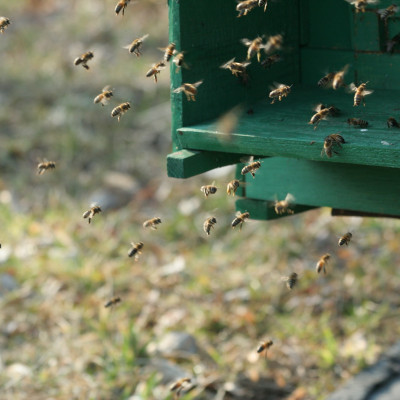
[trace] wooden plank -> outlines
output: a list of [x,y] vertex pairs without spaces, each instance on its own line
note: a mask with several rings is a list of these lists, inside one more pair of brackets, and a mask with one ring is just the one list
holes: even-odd
[[202,151],[203,152],[196,151],[182,150],[169,154],[167,157],[167,172],[169,177],[180,178],[186,178],[194,176],[215,168],[217,168],[233,164],[237,164],[240,160],[241,155]]

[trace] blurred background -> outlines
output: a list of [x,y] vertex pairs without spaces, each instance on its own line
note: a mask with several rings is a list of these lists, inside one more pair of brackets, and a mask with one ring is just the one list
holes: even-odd
[[[186,399],[322,399],[336,387],[370,363],[399,338],[399,223],[394,219],[331,218],[329,210],[318,210],[270,222],[247,221],[241,231],[229,228],[235,213],[234,199],[225,195],[226,185],[235,175],[232,166],[183,181],[166,178],[165,158],[171,150],[170,134],[169,69],[162,70],[157,84],[145,75],[153,63],[159,62],[168,43],[168,9],[166,1],[144,0],[129,4],[123,17],[114,15],[116,0],[20,0],[16,2],[0,0],[0,14],[11,19],[11,24],[0,38],[1,69],[0,82],[0,243],[0,398],[5,399],[173,399],[168,389],[172,382],[188,375],[196,387],[180,396]],[[149,34],[139,58],[122,48],[144,34]],[[115,89],[109,105],[92,104],[94,98],[106,84]],[[325,276],[316,276],[315,264],[326,251],[333,255]],[[88,71],[73,64],[74,59],[88,50],[95,52]],[[119,121],[109,115],[113,107],[128,100],[132,107]],[[89,224],[81,216],[96,201],[104,210]],[[144,249],[138,261],[126,257],[132,242],[144,241]],[[298,286],[290,293],[281,278],[295,271],[300,275]],[[57,162],[56,169],[37,176],[37,163],[45,159]],[[156,231],[142,229],[143,220],[159,216],[163,222]],[[213,214],[218,222],[209,238],[203,231],[203,221]],[[260,341],[271,338],[274,342],[266,357],[255,353]],[[216,181],[217,194],[205,199],[199,187]],[[349,247],[338,248],[337,239],[349,230],[354,234]],[[121,303],[110,309],[103,305],[114,296],[121,296]]]

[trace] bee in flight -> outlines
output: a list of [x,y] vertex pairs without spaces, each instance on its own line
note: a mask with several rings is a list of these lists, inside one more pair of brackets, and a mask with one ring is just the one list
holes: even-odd
[[236,179],[231,181],[227,184],[227,194],[230,195],[235,196],[235,194],[240,185],[240,181]]
[[254,161],[242,168],[241,173],[241,175],[244,175],[250,172],[254,179],[255,177],[255,171],[257,171],[261,166],[261,162],[259,161]]
[[234,228],[238,225],[240,225],[240,231],[242,228],[242,226],[246,219],[247,219],[250,217],[250,213],[248,212],[240,213],[242,212],[238,211],[235,218],[234,219],[231,224],[232,228]]
[[143,242],[139,242],[137,243],[131,243],[132,248],[129,250],[128,255],[129,257],[133,257],[134,256],[136,262],[139,258],[139,256],[144,245]]
[[251,10],[257,6],[258,6],[258,1],[260,0],[247,0],[243,1],[237,0],[238,2],[237,7],[236,5],[236,10],[239,12],[238,17],[244,16],[248,14]]
[[395,128],[400,128],[400,126],[396,119],[392,117],[390,117],[389,119],[388,117],[387,124],[388,128],[397,127]]
[[332,153],[338,154],[334,149],[335,145],[336,145],[341,148],[341,144],[345,143],[345,139],[339,134],[331,134],[324,139],[324,143],[323,148],[321,152],[321,157],[325,153],[329,159],[330,158],[331,158],[333,154]]
[[170,390],[171,392],[175,392],[175,394],[174,398],[177,399],[178,399],[183,389],[188,387],[191,383],[191,379],[186,377],[184,378],[182,378],[176,381],[170,386]]
[[215,194],[217,192],[217,188],[214,184],[214,182],[210,185],[206,185],[201,187],[200,189],[204,194],[206,198],[211,194]]
[[382,21],[383,20],[386,22],[387,19],[392,16],[398,12],[399,8],[397,5],[393,4],[384,9],[379,9],[377,12],[377,13],[380,17]]
[[292,85],[288,86],[289,85],[279,84],[275,84],[275,88],[269,93],[269,98],[273,99],[271,103],[272,104],[274,104],[277,98],[280,102],[282,99],[282,98],[287,97],[291,90]]
[[323,105],[321,103],[314,108],[315,113],[311,118],[309,122],[309,124],[314,125],[314,130],[317,129],[317,128],[319,124],[322,120],[326,119],[331,112],[331,107],[323,108],[322,109]]
[[320,79],[317,84],[318,86],[323,88],[328,87],[330,86],[332,82],[335,75],[335,72],[330,72]]
[[277,50],[281,49],[283,44],[283,35],[279,34],[271,36],[270,36],[265,45],[263,46],[264,50],[267,54]]
[[157,217],[147,220],[143,223],[143,227],[146,228],[150,227],[151,229],[155,230],[157,229],[157,225],[161,224],[162,221],[161,220],[159,217]]
[[247,56],[247,60],[249,60],[255,55],[257,55],[257,59],[259,63],[260,61],[261,54],[261,50],[264,46],[262,44],[263,39],[262,37],[258,37],[253,40],[250,40],[246,38],[242,39],[241,40],[241,41],[244,45],[248,47]]
[[0,33],[4,33],[5,30],[8,26],[11,23],[9,18],[5,17],[0,17]]
[[214,217],[211,217],[207,218],[203,225],[203,228],[206,234],[210,236],[211,230],[217,222],[216,218]]
[[237,77],[242,76],[246,77],[247,76],[246,67],[251,64],[249,63],[251,62],[245,62],[241,63],[239,62],[235,62],[235,57],[219,67],[222,69],[227,69],[231,71],[233,75]]
[[346,65],[343,69],[335,73],[332,80],[332,88],[335,90],[343,86],[346,86],[344,82],[344,76],[346,73],[349,67],[349,65]]
[[265,59],[261,62],[261,66],[264,68],[271,68],[272,65],[282,60],[282,57],[278,54],[273,54]]
[[94,104],[101,103],[102,106],[106,105],[109,101],[112,96],[113,96],[113,92],[112,88],[108,85],[103,88],[101,93],[94,98]]
[[352,233],[348,232],[346,234],[339,238],[338,245],[341,246],[346,245],[347,247],[352,238]]
[[165,68],[166,65],[164,61],[162,61],[160,62],[152,65],[152,66],[148,72],[146,73],[146,77],[150,77],[153,76],[156,84],[158,82],[157,77],[157,76],[161,71],[161,70]]
[[120,302],[121,302],[121,298],[119,297],[114,297],[108,301],[105,305],[105,306],[103,307],[108,308],[115,305]]
[[111,116],[114,117],[118,116],[118,122],[119,122],[122,115],[130,109],[130,103],[128,102],[124,102],[126,103],[122,103],[116,107],[111,111]]
[[354,98],[354,102],[353,106],[358,106],[363,102],[364,107],[365,105],[365,96],[369,95],[370,94],[374,92],[370,90],[366,90],[366,86],[368,82],[359,85],[358,87],[353,83],[350,84],[350,90],[355,92]]
[[275,209],[276,214],[281,215],[285,214],[285,213],[289,214],[293,214],[294,212],[290,207],[294,205],[295,200],[294,196],[289,193],[288,193],[285,198],[284,200],[279,201],[275,201],[274,209]]
[[189,83],[185,83],[173,91],[173,93],[177,93],[184,92],[186,96],[188,101],[196,101],[195,95],[196,96],[198,92],[197,88],[203,83],[203,80],[197,82],[192,84]]
[[292,290],[295,285],[297,284],[298,280],[298,274],[294,272],[287,277],[283,277],[282,280],[286,281],[286,285],[289,290]]
[[258,0],[258,6],[260,7],[264,7],[264,13],[266,10],[268,5],[268,1],[266,0]]
[[101,207],[97,205],[92,205],[90,209],[83,214],[83,218],[85,219],[88,218],[88,222],[90,225],[91,221],[95,215],[100,213],[101,211],[102,213]]
[[264,353],[265,357],[267,357],[267,353],[269,348],[273,345],[273,341],[269,339],[270,340],[264,341],[262,341],[257,349],[257,353],[261,354]]
[[369,124],[367,121],[357,118],[349,118],[347,121],[348,124],[355,127],[366,128],[367,128]]
[[39,163],[37,167],[37,173],[38,175],[42,175],[45,171],[52,169],[55,169],[56,165],[56,163],[52,161],[48,161],[44,160],[44,161]]
[[172,42],[165,48],[160,48],[160,50],[164,51],[164,56],[163,60],[166,62],[169,62],[172,56],[175,54],[176,50],[176,44],[173,42]]
[[386,51],[391,54],[393,53],[393,51],[394,47],[400,43],[400,33],[396,35],[386,43]]
[[124,46],[130,53],[134,53],[138,58],[141,54],[140,50],[142,45],[144,41],[149,35],[150,34],[145,34],[145,35],[132,41],[130,45]]
[[379,0],[345,0],[354,6],[357,13],[360,12],[365,12],[366,6],[369,4],[375,4],[379,2]]
[[176,66],[176,73],[178,73],[181,67],[188,68],[187,64],[184,61],[184,56],[185,52],[183,51],[174,56],[173,62]]
[[84,53],[80,56],[75,59],[74,61],[74,65],[77,65],[75,66],[82,64],[83,67],[87,70],[89,70],[90,69],[88,65],[87,66],[88,61],[92,59],[94,57],[94,53],[91,51],[87,51],[89,52]]
[[125,10],[130,2],[130,0],[122,0],[118,2],[115,8],[115,13],[118,15],[122,10],[122,14],[124,17],[124,14]]
[[326,266],[331,256],[329,255],[331,254],[326,253],[320,258],[316,265],[316,269],[317,273],[320,273],[323,269],[324,274],[326,274]]

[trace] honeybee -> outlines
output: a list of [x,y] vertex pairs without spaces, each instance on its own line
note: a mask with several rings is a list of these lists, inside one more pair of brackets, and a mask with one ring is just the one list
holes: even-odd
[[246,166],[242,168],[241,173],[241,175],[244,175],[250,172],[254,179],[255,177],[255,171],[259,169],[261,166],[261,162],[259,161],[254,161],[256,162],[252,162]]
[[248,47],[247,56],[247,60],[250,60],[256,53],[258,62],[260,62],[261,53],[260,52],[263,47],[262,45],[262,41],[263,41],[262,37],[258,37],[253,40],[250,40],[246,38],[242,39],[241,40],[241,41],[244,45]]
[[274,64],[282,60],[282,58],[279,54],[275,54],[268,57],[261,62],[261,66],[265,68],[269,68]]
[[354,127],[367,128],[369,124],[367,121],[357,118],[349,118],[347,121],[348,124],[354,126]]
[[345,245],[348,246],[349,242],[350,242],[352,237],[352,233],[348,232],[346,234],[339,238],[338,245],[341,246]]
[[258,0],[249,0],[243,1],[237,0],[238,3],[236,9],[239,12],[238,17],[244,16],[248,14],[248,12],[249,12],[258,5]]
[[186,96],[188,101],[193,100],[191,101],[196,101],[195,96],[196,96],[198,92],[197,87],[201,85],[203,83],[203,79],[193,84],[185,83],[173,91],[173,93],[179,93],[183,91],[184,92]]
[[110,86],[105,86],[100,94],[94,98],[94,104],[101,103],[102,106],[106,105],[110,99],[113,95],[113,91]]
[[289,290],[293,290],[291,289],[297,284],[298,280],[298,274],[294,272],[287,277],[283,277],[282,280],[286,281],[286,285]]
[[269,340],[261,342],[260,343],[258,348],[257,349],[257,353],[262,354],[264,351],[265,357],[267,357],[267,353],[269,348],[273,345],[273,341],[269,339]]
[[400,126],[398,122],[397,122],[395,118],[391,117],[387,120],[387,124],[388,128],[397,127],[395,128],[400,128]]
[[175,392],[175,399],[179,398],[181,391],[191,383],[191,379],[186,377],[180,379],[175,382],[170,386],[170,390],[171,392]]
[[141,54],[140,49],[144,41],[149,35],[150,34],[145,34],[145,35],[132,41],[132,43],[123,47],[126,48],[130,53],[134,53],[138,58]]
[[75,59],[74,61],[74,65],[77,65],[82,64],[82,65],[85,69],[89,70],[89,66],[86,63],[94,57],[94,53],[91,51],[87,51],[89,52],[84,53],[80,56]]
[[378,3],[379,0],[345,0],[356,7],[355,8],[355,9],[357,13],[360,12],[365,12],[365,9],[368,4],[374,4]]
[[129,102],[124,102],[126,103],[122,103],[116,107],[111,111],[111,116],[113,117],[117,116],[118,118],[118,122],[119,122],[122,115],[130,109],[130,107],[131,107]]
[[39,163],[37,167],[37,173],[38,175],[42,175],[45,171],[52,169],[55,169],[56,165],[56,163],[52,161],[46,161],[46,160],[44,161]]
[[268,5],[268,1],[266,0],[258,0],[258,6],[260,7],[264,7],[264,13],[266,10]]
[[229,69],[232,73],[233,75],[237,77],[242,76],[247,76],[246,67],[251,64],[248,62],[239,63],[241,62],[235,62],[235,57],[224,64],[220,66],[220,68],[225,69]]
[[377,12],[381,19],[385,21],[390,17],[397,13],[399,9],[399,8],[397,5],[393,4],[391,5],[385,9],[379,9]]
[[350,90],[355,92],[354,98],[354,102],[353,106],[359,106],[362,100],[364,107],[365,105],[365,96],[369,95],[369,94],[373,93],[373,91],[367,90],[365,89],[368,82],[360,84],[357,88],[354,83],[351,83],[350,88]]
[[83,214],[83,218],[85,219],[88,218],[88,223],[90,224],[92,219],[95,215],[100,213],[101,211],[102,213],[101,207],[97,205],[92,205],[90,209]]
[[323,269],[324,274],[326,274],[326,266],[331,256],[329,255],[331,254],[326,253],[320,258],[316,265],[316,269],[317,273],[320,273]]
[[115,305],[121,301],[121,298],[119,297],[114,297],[108,301],[105,305],[104,307],[107,308]]
[[152,65],[151,69],[146,73],[146,77],[150,77],[153,76],[156,83],[157,83],[157,76],[161,71],[161,70],[165,68],[166,64],[165,66],[164,60],[160,62]]
[[122,9],[122,15],[124,15],[125,10],[130,2],[130,0],[120,0],[117,4],[115,8],[115,13],[118,15]]
[[210,194],[215,194],[217,192],[217,188],[218,187],[214,186],[214,181],[213,184],[209,185],[202,186],[200,189],[204,194],[206,198]]
[[0,17],[0,33],[4,33],[5,30],[8,26],[11,23],[9,18],[5,17]]
[[321,121],[327,118],[331,111],[331,107],[326,108],[322,108],[323,106],[324,105],[320,104],[313,110],[317,112],[310,118],[309,124],[315,125],[314,126],[314,130],[317,129],[318,126]]
[[173,62],[176,66],[176,73],[178,73],[181,67],[183,67],[188,68],[187,64],[184,61],[184,56],[185,52],[183,51],[174,56]]
[[346,65],[342,70],[335,73],[332,82],[332,88],[335,90],[342,86],[345,86],[344,80],[344,76],[346,73],[349,67],[349,65]]
[[333,79],[335,75],[335,72],[330,72],[320,79],[317,84],[319,87],[323,87],[324,88],[330,85],[331,84]]
[[285,198],[284,200],[279,201],[275,201],[275,203],[274,207],[276,214],[281,215],[285,213],[289,214],[293,214],[295,212],[290,208],[294,203],[295,199],[294,196],[289,193],[288,193]]
[[247,219],[250,217],[250,213],[249,212],[245,212],[243,213],[237,212],[236,216],[232,222],[231,224],[232,228],[234,228],[238,225],[240,224],[240,231],[242,228],[242,226],[246,219]]
[[272,104],[274,104],[277,98],[280,102],[281,101],[283,97],[287,97],[291,90],[292,85],[288,86],[289,85],[279,84],[275,84],[275,86],[276,88],[272,90],[269,94],[269,98],[271,98],[273,99],[271,103]]
[[156,230],[159,223],[160,225],[162,221],[161,220],[159,217],[154,217],[154,218],[147,220],[143,223],[143,227],[146,228],[150,227],[151,229]]
[[133,257],[134,256],[136,262],[139,258],[139,256],[144,245],[143,242],[133,243],[132,241],[131,246],[133,247],[129,250],[128,255],[129,257]]
[[325,153],[329,159],[330,158],[332,157],[332,152],[336,154],[338,154],[334,149],[335,144],[341,148],[341,143],[345,143],[345,139],[339,134],[331,134],[324,139],[324,143],[323,148],[321,152],[321,157]]
[[169,62],[171,58],[175,53],[176,44],[173,42],[172,42],[165,48],[160,48],[160,50],[164,51],[164,56],[163,60],[166,62]]
[[342,111],[333,105],[328,106],[323,104],[320,104],[320,108],[321,110],[327,108],[329,109],[329,116],[336,117],[340,115],[341,112]]
[[277,34],[277,35],[270,36],[267,42],[263,47],[265,51],[267,54],[276,50],[277,50],[281,49],[283,42],[283,37],[281,34]]
[[387,52],[392,54],[394,46],[400,43],[400,33],[396,35],[386,43],[386,50]]
[[211,230],[213,227],[217,222],[216,218],[214,217],[211,217],[207,218],[203,225],[203,228],[206,234],[209,235],[210,235]]
[[239,187],[240,185],[240,181],[236,179],[231,181],[227,184],[227,194],[230,195],[235,196],[236,191]]

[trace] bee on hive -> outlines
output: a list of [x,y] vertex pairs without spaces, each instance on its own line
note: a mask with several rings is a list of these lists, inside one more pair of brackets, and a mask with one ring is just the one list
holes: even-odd
[[346,234],[339,238],[338,245],[341,246],[346,245],[347,247],[352,238],[352,233],[348,232]]
[[118,15],[122,10],[122,16],[124,16],[124,14],[125,10],[130,2],[130,0],[122,0],[118,2],[115,8],[115,13]]
[[149,228],[149,226],[152,230],[156,230],[158,225],[162,223],[161,219],[158,217],[154,217],[154,218],[147,220],[143,223],[143,227],[145,228]]
[[366,90],[366,86],[368,82],[359,85],[358,87],[353,83],[350,84],[350,90],[355,92],[354,97],[354,102],[353,106],[358,106],[363,102],[364,107],[365,105],[365,96],[369,95],[370,94],[374,92],[370,90]]
[[364,129],[368,127],[369,123],[367,121],[357,118],[349,118],[347,121],[348,124],[352,126],[357,127],[364,128]]
[[150,77],[153,76],[156,84],[157,82],[157,76],[161,71],[161,70],[165,68],[165,66],[166,66],[164,61],[162,61],[160,62],[152,65],[152,66],[148,72],[146,73],[146,77]]
[[193,100],[191,101],[196,101],[195,95],[196,96],[198,92],[197,87],[201,85],[203,82],[203,80],[197,82],[192,84],[188,83],[185,83],[173,91],[173,93],[177,93],[184,92],[186,96],[188,101]]
[[279,84],[275,84],[275,88],[272,88],[271,92],[269,94],[269,98],[273,99],[271,103],[272,104],[274,104],[277,98],[281,102],[282,98],[287,97],[291,90],[292,85],[288,86],[289,85]]
[[221,69],[227,69],[231,71],[233,75],[237,77],[242,76],[247,76],[246,67],[251,64],[248,62],[239,63],[241,62],[235,62],[235,57],[227,62],[220,66]]
[[49,161],[45,160],[41,162],[40,162],[37,167],[37,173],[38,175],[42,175],[45,171],[52,169],[55,169],[56,165],[57,164],[53,161]]
[[270,340],[260,342],[259,346],[257,349],[257,353],[260,354],[264,353],[265,357],[267,357],[267,353],[269,348],[273,345],[273,341],[269,339]]
[[258,0],[249,0],[241,1],[239,0],[237,6],[236,5],[236,10],[239,12],[238,17],[244,16],[248,14],[248,12],[249,12],[258,5]]
[[230,195],[235,196],[235,194],[240,185],[240,181],[236,179],[231,181],[227,184],[227,194]]
[[89,70],[89,66],[87,65],[88,61],[92,59],[94,57],[94,53],[91,51],[87,51],[89,52],[84,53],[80,56],[75,59],[74,61],[74,65],[77,65],[75,66],[82,64],[83,67],[87,70]]
[[94,104],[101,103],[102,106],[106,105],[109,101],[112,96],[113,96],[113,92],[112,88],[108,85],[103,88],[101,93],[94,98]]
[[265,59],[261,62],[261,66],[264,68],[271,68],[272,65],[282,60],[282,57],[278,54],[273,54]]
[[133,243],[132,241],[131,246],[131,248],[128,253],[129,258],[130,257],[134,257],[134,258],[136,262],[139,258],[139,256],[144,245],[143,242]]
[[232,222],[231,225],[233,229],[238,225],[240,225],[240,231],[242,228],[242,226],[246,219],[247,219],[250,217],[250,213],[248,212],[241,213],[239,210],[236,214],[236,216]]
[[309,122],[309,124],[314,125],[314,131],[318,126],[321,121],[326,119],[331,112],[331,107],[326,108],[322,108],[323,106],[321,103],[314,108],[315,113],[311,118]]
[[289,290],[292,290],[295,285],[297,284],[298,280],[298,274],[294,272],[289,275],[290,276],[284,277],[281,278],[283,279],[281,280],[286,281],[286,285]]
[[247,60],[249,60],[255,55],[257,55],[257,59],[259,63],[260,62],[261,52],[262,47],[263,49],[262,42],[263,41],[262,37],[258,37],[253,40],[250,40],[246,38],[242,39],[241,38],[241,43],[248,47],[247,56]]
[[90,209],[83,214],[83,218],[85,219],[88,218],[88,222],[90,225],[91,221],[95,215],[101,213],[99,212],[103,212],[102,211],[100,207],[101,206],[96,205],[92,205]]
[[111,111],[111,116],[114,117],[118,116],[118,122],[119,122],[122,115],[127,112],[130,108],[131,107],[129,102],[124,102],[126,103],[122,103],[116,107]]
[[329,255],[331,254],[326,253],[320,258],[316,265],[316,269],[317,273],[320,273],[323,269],[324,274],[326,274],[326,266],[331,256]]
[[141,54],[140,50],[144,41],[149,35],[150,34],[145,34],[145,35],[132,41],[129,45],[123,47],[126,49],[131,53],[134,53],[138,58]]
[[169,62],[172,56],[175,54],[176,50],[176,44],[173,42],[172,42],[165,48],[158,48],[163,51],[164,51],[164,56],[163,60],[166,62]]
[[114,297],[108,301],[104,306],[106,308],[108,308],[115,305],[120,302],[121,302],[121,298],[119,297]]
[[377,13],[380,17],[382,21],[383,20],[386,22],[388,18],[394,15],[398,12],[399,8],[397,5],[393,4],[384,9],[379,9],[377,12]]
[[332,157],[332,152],[336,154],[339,154],[334,150],[334,146],[336,145],[341,148],[341,144],[345,142],[344,138],[339,134],[331,134],[324,139],[324,143],[323,148],[321,152],[321,157],[325,153],[329,159],[330,158]]
[[397,127],[395,128],[400,128],[400,126],[398,122],[397,122],[395,118],[391,117],[389,119],[388,117],[387,124],[388,128]]
[[216,218],[214,217],[210,217],[208,218],[207,218],[203,225],[203,228],[206,234],[210,236],[211,230],[213,227],[217,222]]
[[201,187],[200,189],[204,194],[206,198],[211,194],[215,194],[217,192],[217,188],[214,184],[214,182],[210,185],[206,185]]
[[368,4],[375,4],[379,2],[379,0],[345,0],[348,2],[353,5],[354,5],[356,12],[356,13],[361,12],[365,12],[365,9]]
[[281,215],[285,214],[285,213],[289,214],[293,214],[294,212],[290,207],[294,205],[295,200],[294,196],[289,193],[288,193],[285,198],[284,200],[279,201],[275,201],[274,209],[275,209],[276,214]]
[[186,377],[181,379],[180,379],[175,382],[170,386],[170,390],[171,392],[175,392],[174,399],[178,399],[182,391],[183,390],[188,387],[191,383],[191,379]]
[[10,19],[6,17],[0,17],[0,33],[4,33],[5,29],[11,24]]

